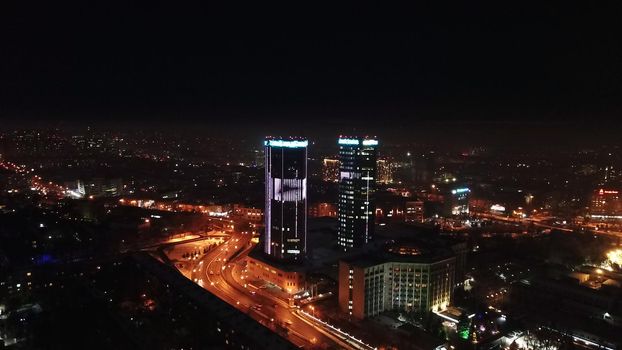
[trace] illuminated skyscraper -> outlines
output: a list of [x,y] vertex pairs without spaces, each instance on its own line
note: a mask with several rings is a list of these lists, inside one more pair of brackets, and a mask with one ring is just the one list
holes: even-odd
[[339,147],[340,169],[338,213],[338,245],[345,250],[365,244],[372,239],[374,232],[375,205],[374,196],[377,172],[377,152],[378,140],[371,138],[362,138],[340,137],[338,141]]
[[265,186],[266,190],[265,203],[265,220],[264,253],[279,260],[300,261],[304,258],[306,250],[307,212],[307,152],[308,140],[299,138],[268,138],[264,141],[265,151]]

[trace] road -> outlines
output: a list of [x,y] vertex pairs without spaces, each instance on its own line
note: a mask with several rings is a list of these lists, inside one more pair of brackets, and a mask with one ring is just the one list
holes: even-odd
[[604,235],[612,237],[622,237],[622,232],[604,229],[598,230],[594,230],[594,227],[587,225],[572,224],[564,225],[549,224],[538,218],[528,217],[530,218],[516,218],[490,213],[482,213],[478,212],[475,216],[508,223],[520,224],[526,227],[531,226],[543,229],[548,229],[571,233],[577,230],[584,230],[593,234]]
[[245,284],[241,271],[243,258],[252,250],[253,246],[251,242],[252,234],[246,233],[234,232],[228,241],[204,255],[201,259],[197,260],[190,277],[198,284],[261,323],[277,332],[298,346],[310,348],[372,349],[366,345],[358,344],[347,336],[320,323],[307,316],[296,308],[291,308],[287,302],[260,290],[256,290]]

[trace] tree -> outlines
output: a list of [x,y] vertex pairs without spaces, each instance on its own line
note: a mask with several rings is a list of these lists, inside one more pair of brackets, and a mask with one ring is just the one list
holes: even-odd
[[559,350],[563,342],[563,337],[558,333],[548,329],[539,327],[528,331],[524,338],[527,349],[532,350]]
[[459,321],[457,325],[457,331],[459,338],[463,340],[468,340],[469,338],[471,325],[471,321],[472,320],[467,317],[466,313],[463,313],[460,317]]

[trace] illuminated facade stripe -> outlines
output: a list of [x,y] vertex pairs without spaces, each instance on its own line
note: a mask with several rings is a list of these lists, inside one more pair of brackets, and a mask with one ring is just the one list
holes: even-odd
[[264,252],[269,255],[280,260],[301,261],[306,252],[307,213],[307,140],[268,139],[264,142],[265,150],[265,219]]

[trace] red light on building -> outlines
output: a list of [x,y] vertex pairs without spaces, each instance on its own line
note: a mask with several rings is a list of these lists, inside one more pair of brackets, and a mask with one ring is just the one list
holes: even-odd
[[619,190],[607,190],[600,188],[594,192],[590,204],[589,215],[594,222],[615,220],[618,221],[622,219],[622,199],[619,195]]

